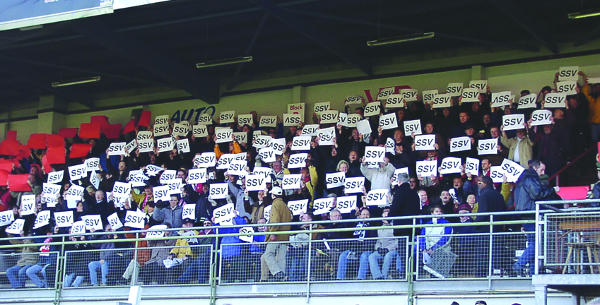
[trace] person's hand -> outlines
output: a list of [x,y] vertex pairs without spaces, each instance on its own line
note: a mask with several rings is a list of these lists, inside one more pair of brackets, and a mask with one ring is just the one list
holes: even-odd
[[379,126],[378,129],[378,135],[381,136],[383,132],[383,130],[381,126]]

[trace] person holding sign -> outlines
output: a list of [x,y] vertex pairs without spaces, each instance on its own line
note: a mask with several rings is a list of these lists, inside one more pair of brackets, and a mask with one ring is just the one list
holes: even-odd
[[[279,282],[285,280],[286,276],[285,272],[286,266],[287,244],[276,242],[289,240],[289,235],[273,234],[268,237],[268,243],[264,253],[261,257],[261,281],[265,281],[268,280],[268,271],[272,275],[274,280]],[[284,223],[292,221],[292,215],[287,205],[282,199],[283,191],[280,187],[273,187],[271,191],[273,201],[270,213],[269,223]],[[288,231],[291,229],[289,225],[283,225],[281,226],[272,226],[268,227],[268,232]]]
[[520,165],[526,168],[528,166],[528,162],[532,159],[534,142],[529,138],[527,130],[525,124],[523,129],[518,129],[516,132],[516,137],[512,138],[508,138],[503,126],[500,127],[502,134],[500,140],[502,144],[509,149],[508,158],[509,159],[516,162],[522,164]]
[[[391,179],[394,173],[395,169],[393,165],[389,163],[389,158],[380,155],[382,161],[378,162],[376,168],[369,168],[367,164],[364,160],[364,157],[360,168],[362,173],[365,177],[365,178],[371,182],[371,189],[390,189],[391,185]],[[382,153],[378,151],[372,151],[375,153]]]
[[179,228],[183,225],[182,218],[183,208],[179,203],[181,199],[179,194],[172,194],[170,197],[169,206],[161,208],[156,208],[152,216],[154,220],[162,224],[167,224],[172,227]]
[[594,143],[600,141],[600,83],[595,83],[591,84],[591,79],[588,79],[587,75],[581,71],[577,72],[582,76],[585,81],[585,84],[581,90],[587,99],[589,103],[589,119],[591,131],[591,142]]

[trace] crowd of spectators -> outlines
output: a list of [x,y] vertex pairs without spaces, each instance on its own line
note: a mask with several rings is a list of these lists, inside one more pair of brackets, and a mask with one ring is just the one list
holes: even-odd
[[[284,127],[280,119],[276,127],[259,127],[259,115],[253,112],[250,124],[212,122],[207,127],[208,136],[196,137],[190,127],[186,136],[176,136],[175,140],[188,139],[189,153],[177,146],[160,153],[157,145],[151,152],[141,152],[139,147],[122,155],[111,155],[108,149],[110,142],[132,142],[138,133],[152,128],[139,127],[115,140],[74,138],[66,142],[67,151],[73,143],[91,143],[90,152],[83,158],[68,158],[64,164],[49,164],[42,162],[48,151],[41,149],[14,163],[11,174],[28,174],[29,192],[15,192],[5,186],[0,187],[0,211],[12,211],[14,218],[24,220],[17,234],[6,233],[9,223],[0,228],[2,237],[35,236],[38,242],[51,243],[53,234],[73,233],[74,226],[58,226],[55,213],[72,211],[72,224],[97,214],[102,223],[100,230],[86,225],[86,232],[107,232],[93,237],[73,234],[69,240],[103,239],[100,243],[76,243],[69,246],[63,286],[110,285],[130,280],[135,271],[142,283],[205,283],[209,280],[210,247],[216,244],[213,233],[238,233],[241,229],[230,225],[298,222],[294,225],[259,227],[259,231],[299,231],[293,235],[277,234],[256,235],[249,240],[236,235],[221,238],[222,280],[282,281],[307,279],[308,240],[324,241],[313,246],[315,276],[331,279],[386,279],[402,276],[406,263],[403,259],[405,246],[397,237],[412,235],[411,229],[385,229],[388,225],[411,224],[412,220],[373,222],[368,218],[381,217],[431,215],[424,223],[488,221],[487,216],[444,218],[444,214],[480,212],[525,211],[534,209],[534,200],[559,199],[547,178],[600,138],[599,84],[589,84],[582,72],[576,93],[566,97],[566,108],[552,108],[552,124],[532,127],[530,119],[533,108],[519,109],[517,95],[506,107],[491,107],[491,89],[479,94],[478,102],[463,102],[461,97],[453,97],[451,107],[434,109],[420,98],[400,108],[386,108],[383,100],[381,115],[365,117],[372,131],[368,134],[338,123],[320,124],[321,130],[332,126],[336,137],[327,145],[320,136],[311,136],[309,149],[293,150],[295,138],[303,135],[304,124]],[[457,271],[452,265],[455,260],[461,261],[461,249],[450,249],[448,233],[469,234],[489,229],[463,226],[453,229],[449,227],[425,227],[420,233],[415,251],[419,251],[428,272],[441,278]],[[51,246],[21,248],[22,256],[6,273],[13,288],[23,288],[28,280],[39,288],[48,285],[44,270],[55,261],[57,248]],[[150,227],[181,229],[163,233],[194,237],[140,242],[135,260],[133,253],[134,242],[120,240],[134,236],[117,232]],[[417,174],[416,161],[435,161],[439,167],[445,157],[459,157],[463,163],[460,172],[446,175],[437,174],[425,177]],[[493,181],[492,167],[501,165],[505,158],[523,166],[523,172],[517,181]],[[403,122],[420,119],[423,135],[435,135],[435,150],[416,150],[415,141],[420,133],[405,134]],[[347,193],[343,184],[328,188],[328,174],[340,173],[346,178],[365,177],[363,188]],[[243,171],[207,166],[198,157],[213,155],[217,162],[226,155],[243,162]],[[257,146],[257,139],[265,135],[283,142],[284,146],[272,160]],[[529,246],[517,263],[507,268],[509,272],[528,273],[533,271],[533,249]],[[314,228],[357,227],[352,231],[306,234],[312,220],[332,220],[331,224]],[[98,157],[98,166],[81,178],[70,179],[69,168]],[[525,114],[525,123],[519,130],[503,131],[502,116],[517,113]],[[46,192],[48,173],[65,171],[58,194],[52,197]],[[245,178],[259,168],[266,179],[263,190],[248,191]],[[246,135],[246,141],[218,141],[216,134],[221,126]],[[366,162],[365,151],[374,146],[385,147],[387,152],[380,162]],[[468,137],[472,145],[470,150],[451,152],[450,138]],[[496,154],[478,155],[477,142],[496,138]],[[394,114],[398,127],[383,130],[378,119],[385,114]],[[371,205],[367,196],[374,190],[385,190],[384,204]],[[537,93],[537,109],[544,109],[544,96],[557,90],[548,85]],[[191,169],[203,168],[204,183],[188,183]],[[33,213],[24,213],[23,198],[32,194],[36,197]],[[293,169],[288,166],[291,157],[299,153],[307,153],[302,165]],[[347,105],[342,112],[364,116],[364,105]],[[476,175],[465,169],[466,157],[480,161]],[[156,198],[156,187],[175,184],[166,197]],[[116,186],[128,182],[131,189],[127,197],[117,196]],[[298,174],[301,180],[294,188],[283,184],[286,176]],[[453,245],[468,247],[478,242],[466,235]],[[216,184],[227,186],[225,196],[212,196],[211,191]],[[128,226],[130,215],[143,215],[142,226]],[[49,222],[37,227],[36,220],[42,211],[49,211]],[[214,214],[228,205],[234,208],[227,218]],[[80,198],[73,198],[69,189],[78,186],[85,190]],[[325,208],[314,204],[322,198],[332,198]],[[355,274],[350,274],[352,260],[359,266]],[[478,260],[472,265],[474,272],[481,271]],[[356,217],[357,223],[335,222]],[[1,242],[19,243],[25,240],[16,238]],[[378,230],[363,230],[369,226],[383,226]],[[322,119],[316,114],[312,119],[315,125]],[[176,176],[163,179],[172,169]],[[474,250],[475,257],[488,251]],[[498,231],[520,228],[496,227]],[[531,93],[524,89],[519,95],[526,96]],[[191,213],[188,205],[196,205]],[[169,138],[170,134],[153,139]],[[341,207],[338,198],[345,198]]]

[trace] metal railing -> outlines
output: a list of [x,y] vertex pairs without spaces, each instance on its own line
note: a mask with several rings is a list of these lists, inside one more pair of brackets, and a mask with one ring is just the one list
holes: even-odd
[[[86,233],[75,239],[68,235],[53,235],[53,242],[44,244],[32,242],[34,237],[13,237],[2,240],[26,239],[25,243],[0,245],[0,250],[17,252],[24,247],[52,246],[58,249],[54,285],[48,285],[56,291],[55,304],[60,303],[62,290],[93,285],[103,286],[158,285],[179,285],[184,284],[211,285],[211,304],[217,300],[218,285],[272,283],[306,284],[306,297],[310,297],[311,284],[335,281],[407,281],[409,300],[413,299],[413,281],[448,279],[484,279],[491,280],[514,279],[528,275],[515,272],[511,267],[526,247],[527,235],[520,231],[521,225],[535,225],[535,211],[520,212],[458,214],[442,215],[449,223],[431,223],[432,215],[361,219],[345,219],[337,221],[315,221],[305,230],[266,232],[260,228],[281,225],[300,225],[296,222],[283,224],[248,224],[228,226],[225,234],[222,226],[187,228],[203,232],[183,235],[171,234],[156,238],[146,238],[146,230],[109,232],[119,238],[110,240],[99,238],[104,232]],[[179,262],[164,262],[166,256],[182,248],[187,248],[191,254]],[[446,247],[432,248],[426,245],[443,238],[447,236]],[[120,243],[116,248],[84,249],[82,245],[97,248],[108,242]],[[263,242],[271,235],[291,237],[278,242]],[[204,239],[200,244],[174,244],[188,239]],[[241,227],[254,227],[255,233],[239,233]],[[154,260],[155,265],[145,264],[153,254],[163,260]],[[371,226],[355,227],[356,222],[370,222]],[[388,230],[388,235],[376,237],[379,230]],[[183,229],[165,229],[172,234]],[[384,220],[392,225],[376,225]],[[321,228],[332,224],[336,224],[335,228]],[[455,230],[445,234],[446,227]],[[11,287],[0,283],[0,289]],[[338,233],[338,237],[327,237],[333,233]],[[401,234],[389,235],[390,230]],[[168,269],[165,264],[175,264]]]

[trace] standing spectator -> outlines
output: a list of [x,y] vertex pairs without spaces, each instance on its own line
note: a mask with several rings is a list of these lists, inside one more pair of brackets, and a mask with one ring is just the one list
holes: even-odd
[[[408,182],[408,175],[404,173],[399,173],[397,179],[398,185],[393,188],[392,195],[392,202],[389,214],[391,217],[404,216],[414,216],[420,214],[420,199],[415,190],[411,188]],[[411,229],[399,229],[395,231],[395,236],[411,236]],[[394,225],[408,225],[412,224],[412,220],[407,218],[403,220],[394,220]]]
[[[478,184],[479,190],[478,210],[477,211],[478,213],[501,212],[505,210],[505,204],[504,199],[500,193],[493,188],[493,182],[491,178],[487,176],[484,176],[479,178]],[[477,221],[485,222],[489,220],[489,216],[477,216]]]
[[169,206],[161,208],[156,208],[152,216],[154,220],[155,220],[163,224],[168,224],[174,228],[181,228],[183,223],[182,216],[183,209],[181,205],[179,205],[180,198],[179,194],[172,194],[170,197]]
[[501,144],[507,147],[509,150],[508,158],[516,162],[521,164],[521,166],[526,167],[528,166],[528,161],[531,160],[533,153],[533,147],[534,143],[528,137],[526,129],[520,129],[516,131],[516,137],[509,139],[506,134],[502,125],[501,129],[502,131]]
[[377,168],[369,168],[365,162],[362,163],[360,168],[362,173],[365,177],[371,184],[371,189],[390,189],[391,184],[391,180],[390,180],[394,173],[395,169],[393,165],[389,163],[389,159],[385,156],[385,161],[379,163]]
[[[277,282],[285,279],[287,244],[276,242],[289,241],[289,235],[279,234],[273,234],[269,236],[269,243],[268,243],[264,253],[261,257],[261,281],[266,281],[268,278],[269,271]],[[272,197],[273,201],[270,213],[269,223],[286,223],[292,220],[291,212],[282,198],[283,192],[280,187],[273,187],[272,191]],[[285,231],[290,231],[290,225],[282,225],[280,226],[269,226],[268,231],[270,232]]]
[[[337,271],[337,279],[342,280],[346,279],[346,273],[349,260],[354,260],[359,259],[359,270],[356,278],[360,280],[366,279],[368,268],[368,261],[369,255],[373,252],[369,251],[373,249],[376,242],[374,238],[377,236],[377,232],[373,230],[367,230],[361,229],[370,226],[370,221],[361,221],[356,224],[356,229],[353,233],[353,240],[347,241],[346,248],[348,248],[339,255]],[[359,210],[357,218],[362,219],[367,219],[371,217],[368,208],[364,207]]]

